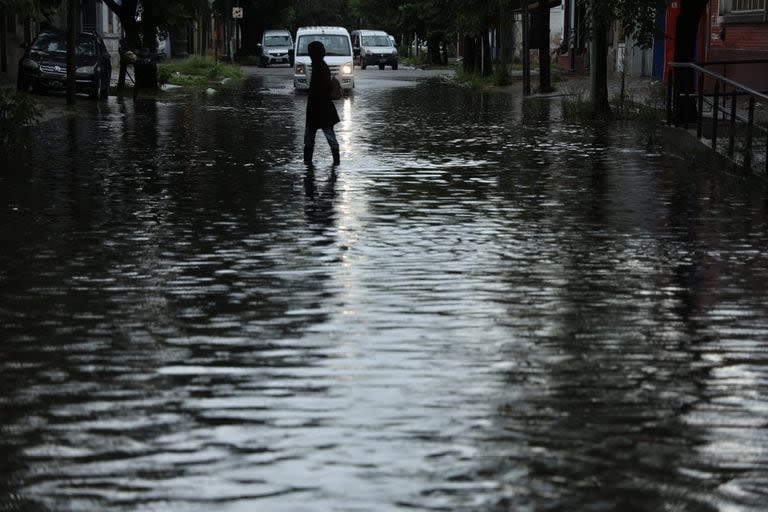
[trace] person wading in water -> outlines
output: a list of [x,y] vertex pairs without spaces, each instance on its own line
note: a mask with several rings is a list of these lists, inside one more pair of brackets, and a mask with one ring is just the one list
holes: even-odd
[[321,128],[331,149],[334,165],[338,165],[340,161],[339,147],[334,130],[334,125],[340,121],[338,114],[332,100],[332,86],[330,69],[324,60],[325,48],[321,42],[313,41],[308,46],[308,52],[311,59],[312,69],[310,84],[308,94],[305,135],[304,140],[304,163],[308,165],[312,164],[316,132]]

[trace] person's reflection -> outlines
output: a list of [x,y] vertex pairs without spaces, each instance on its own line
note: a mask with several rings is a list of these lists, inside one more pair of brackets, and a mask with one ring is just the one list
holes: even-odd
[[305,205],[305,215],[309,224],[317,227],[323,229],[334,226],[336,215],[334,205],[335,201],[337,176],[335,167],[332,167],[321,189],[318,192],[317,182],[314,168],[308,168],[304,178],[304,185],[306,198]]

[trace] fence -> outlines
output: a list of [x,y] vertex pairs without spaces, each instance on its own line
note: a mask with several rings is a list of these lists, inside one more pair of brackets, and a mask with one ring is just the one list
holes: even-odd
[[[681,69],[690,69],[694,76],[697,86],[694,92],[681,92],[674,86],[675,73],[669,72],[667,96],[667,121],[669,125],[683,125],[687,130],[691,112],[692,100],[695,100],[696,126],[697,139],[705,139],[704,132],[706,127],[709,132],[706,136],[713,150],[719,151],[718,143],[722,131],[727,131],[727,145],[724,149],[728,158],[751,170],[756,165],[762,164],[764,173],[768,176],[768,96],[722,75],[706,69],[701,65],[690,63],[669,63],[670,68]],[[737,155],[737,140],[741,146]]]

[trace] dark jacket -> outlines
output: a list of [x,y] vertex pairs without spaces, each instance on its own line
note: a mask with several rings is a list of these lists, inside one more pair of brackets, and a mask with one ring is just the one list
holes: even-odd
[[330,70],[325,61],[321,59],[318,61],[312,61],[312,71],[308,96],[306,123],[308,128],[313,129],[331,128],[340,121],[338,114],[331,98],[332,87]]

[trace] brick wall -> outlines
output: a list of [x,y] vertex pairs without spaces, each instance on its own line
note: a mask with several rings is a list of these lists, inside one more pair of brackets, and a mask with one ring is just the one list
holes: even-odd
[[755,50],[768,51],[768,23],[760,21],[751,23],[735,22],[730,22],[719,15],[719,0],[711,0],[710,15],[711,39],[710,44],[710,48],[724,48],[744,50]]
[[[710,35],[709,46],[706,60],[711,61],[736,60],[768,60],[768,23],[759,21],[746,23],[742,22],[731,22],[727,19],[719,15],[718,0],[711,0],[710,15]],[[768,91],[768,64],[757,64],[753,65],[739,65],[719,66],[711,69],[717,72],[724,73],[730,78],[762,91]]]

